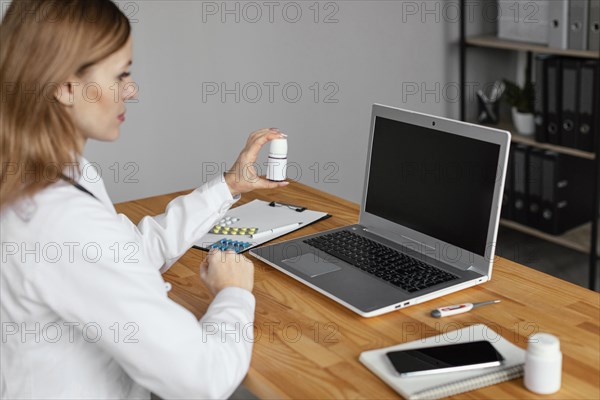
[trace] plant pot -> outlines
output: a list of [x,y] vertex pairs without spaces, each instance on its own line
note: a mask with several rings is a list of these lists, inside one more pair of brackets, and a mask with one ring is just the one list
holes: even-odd
[[513,123],[518,133],[524,135],[533,135],[535,132],[534,114],[530,113],[522,113],[518,112],[516,108],[514,107],[511,108]]

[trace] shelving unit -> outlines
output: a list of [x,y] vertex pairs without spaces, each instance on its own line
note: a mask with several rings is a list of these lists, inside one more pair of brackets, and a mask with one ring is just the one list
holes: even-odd
[[[588,241],[591,234],[592,223],[590,222],[575,228],[561,235],[551,235],[528,226],[509,220],[501,219],[500,223],[501,225],[518,231],[565,247],[574,250],[587,254],[591,252],[590,242]],[[597,241],[597,254],[600,243]]]
[[[590,195],[592,196],[594,206],[592,221],[579,227],[573,229],[561,235],[551,235],[513,221],[501,220],[501,225],[589,255],[589,276],[588,285],[590,289],[595,290],[600,244],[598,233],[599,217],[600,185],[600,133],[596,131],[597,137],[594,153],[552,144],[536,142],[533,136],[518,135],[510,123],[503,122],[493,127],[507,130],[511,132],[513,142],[526,144],[531,146],[584,158],[594,160],[594,180]],[[591,51],[568,50],[551,48],[542,45],[501,39],[493,35],[466,36],[466,27],[465,18],[460,18],[460,67],[459,71],[461,92],[460,97],[460,119],[466,121],[466,66],[467,48],[476,47],[509,51],[526,51],[529,58],[535,53],[547,54],[594,59],[600,59],[600,53]],[[460,0],[461,16],[465,16],[465,0]]]
[[[530,235],[586,254],[591,252],[591,245],[590,241],[592,225],[591,222],[575,228],[561,235],[551,235],[526,225],[510,220],[501,219],[500,223],[501,225]],[[531,146],[587,159],[594,160],[596,154],[567,147],[544,143],[537,142],[533,136],[523,135],[516,133],[513,124],[509,122],[503,121],[495,125],[485,125],[487,126],[510,131],[511,133],[512,142],[524,144]],[[597,238],[597,254],[600,254],[600,237]]]
[[524,144],[535,147],[556,152],[592,160],[596,159],[594,153],[587,152],[572,148],[537,142],[533,137],[519,134],[515,132],[514,128],[511,128],[512,142]]
[[576,149],[547,143],[541,143],[536,141],[533,135],[530,136],[518,134],[515,129],[512,123],[504,121],[502,121],[496,125],[485,125],[499,129],[511,131],[512,142],[524,144],[539,148],[569,155],[593,160],[595,159],[595,154],[593,153]]
[[482,35],[465,38],[465,43],[470,46],[475,46],[479,47],[503,49],[507,50],[528,51],[536,53],[551,54],[574,57],[588,58],[592,58],[596,59],[600,58],[600,54],[598,52],[577,50],[550,48],[546,46],[537,44],[529,44],[525,42],[521,42],[502,39],[492,35]]

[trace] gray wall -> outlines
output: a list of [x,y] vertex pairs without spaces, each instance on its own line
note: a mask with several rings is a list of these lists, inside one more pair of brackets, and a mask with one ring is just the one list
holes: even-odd
[[[456,45],[458,26],[432,14],[424,24],[419,10],[416,15],[407,6],[422,6],[417,2],[385,1],[350,1],[320,2],[318,20],[315,24],[314,1],[275,2],[271,23],[268,7],[259,2],[263,16],[255,23],[256,7],[243,5],[247,2],[226,2],[228,9],[239,7],[239,23],[234,14],[221,15],[223,2],[179,1],[136,1],[140,9],[135,11],[133,75],[140,87],[139,103],[128,105],[127,120],[117,143],[88,143],[85,156],[100,163],[109,192],[115,202],[195,187],[210,178],[215,167],[230,166],[243,146],[249,132],[262,127],[277,127],[289,134],[289,161],[300,167],[288,171],[302,182],[353,201],[360,201],[366,154],[371,103],[377,102],[442,115],[455,116],[456,106],[443,98],[453,96],[457,78]],[[211,96],[206,89],[214,89],[213,82],[234,91],[222,98],[220,93]],[[423,100],[420,93],[412,94],[417,86],[435,90]],[[135,172],[136,182],[127,182],[123,174]],[[270,99],[267,85],[274,85],[274,96]],[[303,12],[300,20],[294,23],[297,8]],[[235,83],[240,85],[238,103],[235,97]],[[257,87],[262,88],[262,96],[256,103]],[[294,103],[298,86],[303,94]],[[264,150],[259,160],[261,164],[267,159]],[[315,81],[320,88],[316,98]],[[117,168],[122,173],[115,179]],[[215,6],[218,14],[211,15]]]
[[[251,131],[264,127],[277,127],[289,134],[289,160],[295,167],[289,169],[289,175],[304,183],[356,202],[360,201],[365,165],[371,103],[376,102],[449,117],[458,117],[458,1],[321,1],[315,8],[315,1],[236,2],[184,1],[123,1],[118,2],[133,23],[134,35],[133,77],[140,86],[139,102],[128,105],[127,120],[123,126],[121,138],[115,143],[89,142],[84,155],[98,164],[112,199],[117,202],[196,187],[232,164]],[[481,25],[482,8],[476,7],[468,32],[493,29],[493,24]],[[498,73],[471,67],[469,81],[484,82]],[[263,149],[258,162],[265,163],[267,149]],[[485,62],[499,71],[504,64]],[[231,90],[223,98],[221,89]],[[477,52],[474,59],[487,56]],[[268,86],[274,88],[272,98]]]

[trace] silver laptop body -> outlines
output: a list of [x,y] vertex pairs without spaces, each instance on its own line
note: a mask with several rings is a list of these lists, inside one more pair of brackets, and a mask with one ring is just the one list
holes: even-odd
[[[510,142],[509,132],[391,107],[373,104],[368,155],[359,223],[251,250],[252,255],[364,317],[371,317],[423,302],[488,281],[491,277]],[[347,231],[388,247],[455,276],[453,280],[410,292],[310,245],[305,241],[339,231]]]

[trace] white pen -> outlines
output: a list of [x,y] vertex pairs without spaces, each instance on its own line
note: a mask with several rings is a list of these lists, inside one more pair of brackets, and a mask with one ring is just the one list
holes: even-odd
[[290,230],[299,226],[303,224],[303,222],[299,222],[295,223],[284,226],[279,227],[264,231],[258,232],[252,235],[251,236],[252,239],[259,239],[259,238],[273,234],[275,234],[289,230]]

